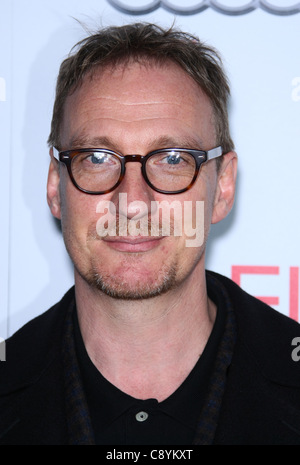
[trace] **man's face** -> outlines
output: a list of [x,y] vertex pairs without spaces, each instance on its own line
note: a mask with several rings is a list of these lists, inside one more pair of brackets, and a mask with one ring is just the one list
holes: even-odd
[[[97,223],[103,213],[99,213],[99,201],[111,201],[120,216],[130,221],[134,218],[141,220],[145,215],[150,216],[152,202],[180,202],[183,207],[185,201],[191,201],[195,209],[196,201],[204,201],[205,225],[205,239],[214,214],[216,189],[218,181],[215,162],[211,161],[202,167],[195,183],[191,189],[181,194],[169,195],[158,193],[151,189],[142,177],[140,162],[127,162],[125,178],[113,192],[102,195],[89,195],[78,190],[72,183],[64,166],[57,172],[53,162],[49,177],[48,196],[53,214],[61,219],[65,244],[75,266],[75,277],[116,298],[146,298],[174,288],[193,276],[200,268],[204,269],[204,244],[193,247],[186,247],[187,236],[184,230],[181,236],[142,236],[100,237],[97,231]],[[163,66],[133,64],[95,73],[92,79],[86,77],[80,87],[67,98],[61,131],[61,150],[80,148],[105,148],[125,154],[146,154],[151,151],[169,147],[177,147],[207,150],[215,147],[214,117],[210,101],[195,82],[175,64],[170,63]],[[136,210],[133,206],[135,201],[143,202],[145,209]],[[127,206],[120,203],[120,193],[126,194]]]

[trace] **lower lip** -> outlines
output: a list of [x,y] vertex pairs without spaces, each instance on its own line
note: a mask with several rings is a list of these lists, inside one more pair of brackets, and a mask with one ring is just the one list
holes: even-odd
[[104,239],[105,242],[109,247],[118,251],[125,252],[136,253],[141,252],[145,252],[153,249],[157,247],[160,243],[160,242],[163,238],[161,237],[156,239],[150,240],[145,240],[139,239],[138,238],[136,242],[130,242],[119,240],[106,240]]

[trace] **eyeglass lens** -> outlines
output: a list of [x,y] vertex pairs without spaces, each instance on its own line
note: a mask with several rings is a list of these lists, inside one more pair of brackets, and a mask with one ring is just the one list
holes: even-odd
[[104,191],[111,189],[118,181],[121,173],[121,161],[115,156],[105,152],[91,152],[89,153],[80,153],[73,158],[71,166],[72,172],[74,179],[80,188],[93,192]]
[[[196,164],[193,156],[187,152],[171,150],[166,152],[156,153],[152,155],[147,159],[145,167],[146,175],[149,181],[156,189],[168,191],[177,191],[185,188],[189,186],[195,174]],[[79,153],[73,158],[71,167],[73,176],[75,181],[80,188],[93,192],[105,191],[114,187],[117,183],[121,174],[121,160],[116,156],[110,153],[103,151]]]

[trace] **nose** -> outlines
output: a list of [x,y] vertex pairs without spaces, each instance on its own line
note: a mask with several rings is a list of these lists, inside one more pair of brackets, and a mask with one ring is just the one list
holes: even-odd
[[114,190],[112,200],[120,214],[128,219],[133,218],[137,220],[141,219],[151,213],[151,203],[154,199],[154,192],[146,182],[143,177],[141,169],[141,164],[138,162],[131,162],[126,164],[126,168],[125,175],[121,183],[115,191]]

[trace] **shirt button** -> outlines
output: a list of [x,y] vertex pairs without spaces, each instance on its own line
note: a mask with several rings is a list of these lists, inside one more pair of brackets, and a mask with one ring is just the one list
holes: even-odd
[[148,416],[147,412],[141,411],[139,412],[135,415],[136,420],[140,422],[143,422],[147,420]]

